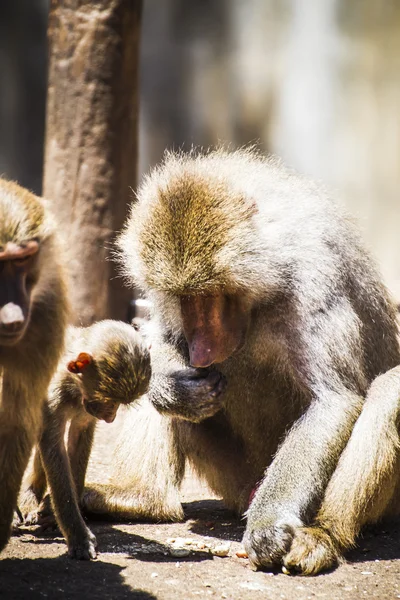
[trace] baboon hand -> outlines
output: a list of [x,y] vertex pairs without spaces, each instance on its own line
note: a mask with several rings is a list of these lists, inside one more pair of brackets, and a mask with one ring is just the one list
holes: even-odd
[[172,408],[176,409],[176,416],[186,419],[192,422],[199,422],[212,416],[222,409],[223,405],[223,393],[226,387],[226,379],[221,373],[213,369],[204,369],[188,368],[188,369],[175,372],[171,375],[175,379],[176,386],[179,391],[179,402]]
[[243,540],[244,545],[249,558],[250,563],[255,569],[270,568],[282,564],[285,555],[289,552],[295,533],[295,527],[289,523],[277,522],[272,525],[264,525],[247,527]]
[[281,564],[287,573],[300,573],[304,575],[315,575],[321,571],[330,569],[338,564],[341,559],[340,555],[333,541],[328,533],[319,528],[297,527],[287,524],[277,524],[273,526],[261,528],[253,528],[245,533],[244,544],[252,566],[256,568],[270,568]]
[[78,536],[74,540],[68,541],[68,557],[79,560],[89,560],[97,558],[97,541],[95,535],[86,527],[84,532]]
[[251,564],[255,568],[270,568],[284,563],[284,557],[289,553],[297,530],[303,526],[301,519],[297,516],[295,510],[285,509],[280,502],[274,503],[271,498],[256,495],[248,510],[248,520],[243,542]]

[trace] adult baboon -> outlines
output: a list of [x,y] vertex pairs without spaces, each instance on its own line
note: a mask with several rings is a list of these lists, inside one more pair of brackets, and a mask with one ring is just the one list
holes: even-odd
[[[153,374],[148,403],[128,419],[117,450],[113,483],[90,490],[85,499],[88,509],[130,517],[179,518],[182,514],[178,491],[187,459],[226,504],[241,513],[247,509],[250,493],[257,487],[248,509],[245,545],[252,563],[257,566],[283,564],[311,573],[336,561],[336,550],[317,566],[314,554],[306,543],[294,560],[291,546],[315,517],[328,485],[363,407],[365,395],[374,378],[400,363],[394,307],[353,227],[319,186],[287,170],[275,159],[266,159],[252,150],[228,152],[221,149],[204,155],[168,154],[164,162],[143,183],[120,241],[125,271],[152,301],[157,322],[152,351]],[[349,446],[345,453],[349,472],[361,459]],[[374,460],[375,448],[365,446],[368,460]]]

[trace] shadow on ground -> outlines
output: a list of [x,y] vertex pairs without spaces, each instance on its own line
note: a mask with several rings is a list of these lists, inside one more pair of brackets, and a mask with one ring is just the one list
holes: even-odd
[[386,520],[376,525],[366,528],[358,540],[357,548],[347,553],[346,557],[350,562],[378,561],[390,561],[400,559],[400,518],[395,519]]
[[0,574],[1,588],[0,597],[9,600],[33,600],[47,598],[53,599],[60,598],[68,600],[97,600],[101,598],[108,598],[114,600],[155,600],[156,596],[142,590],[136,590],[125,583],[121,573],[125,568],[100,560],[93,562],[73,561],[63,556],[58,558],[14,559],[7,559],[0,561]]

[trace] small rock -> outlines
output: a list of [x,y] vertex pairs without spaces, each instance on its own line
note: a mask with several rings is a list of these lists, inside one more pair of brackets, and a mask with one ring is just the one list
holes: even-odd
[[176,537],[172,543],[177,546],[184,546],[186,543],[186,539],[181,537]]
[[246,551],[244,550],[240,550],[236,552],[236,556],[239,558],[248,558],[248,555]]
[[223,557],[228,556],[230,549],[231,543],[226,543],[228,544],[220,544],[211,549],[211,553],[216,556]]

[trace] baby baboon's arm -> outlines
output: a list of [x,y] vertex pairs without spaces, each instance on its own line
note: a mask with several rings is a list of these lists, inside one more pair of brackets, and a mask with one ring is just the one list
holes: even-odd
[[[56,407],[54,413],[47,404],[44,411],[44,419],[43,432],[39,445],[45,467],[47,479],[51,490],[53,506],[58,523],[66,539],[70,556],[75,558],[88,559],[96,557],[96,542],[94,536],[85,524],[79,509],[77,495],[66,448],[64,442],[64,436],[66,417],[63,405]],[[93,434],[94,424],[94,419],[87,416],[91,419],[88,424],[89,436]],[[76,460],[75,464],[79,464],[79,457],[75,455]],[[77,468],[77,477],[82,476]]]

